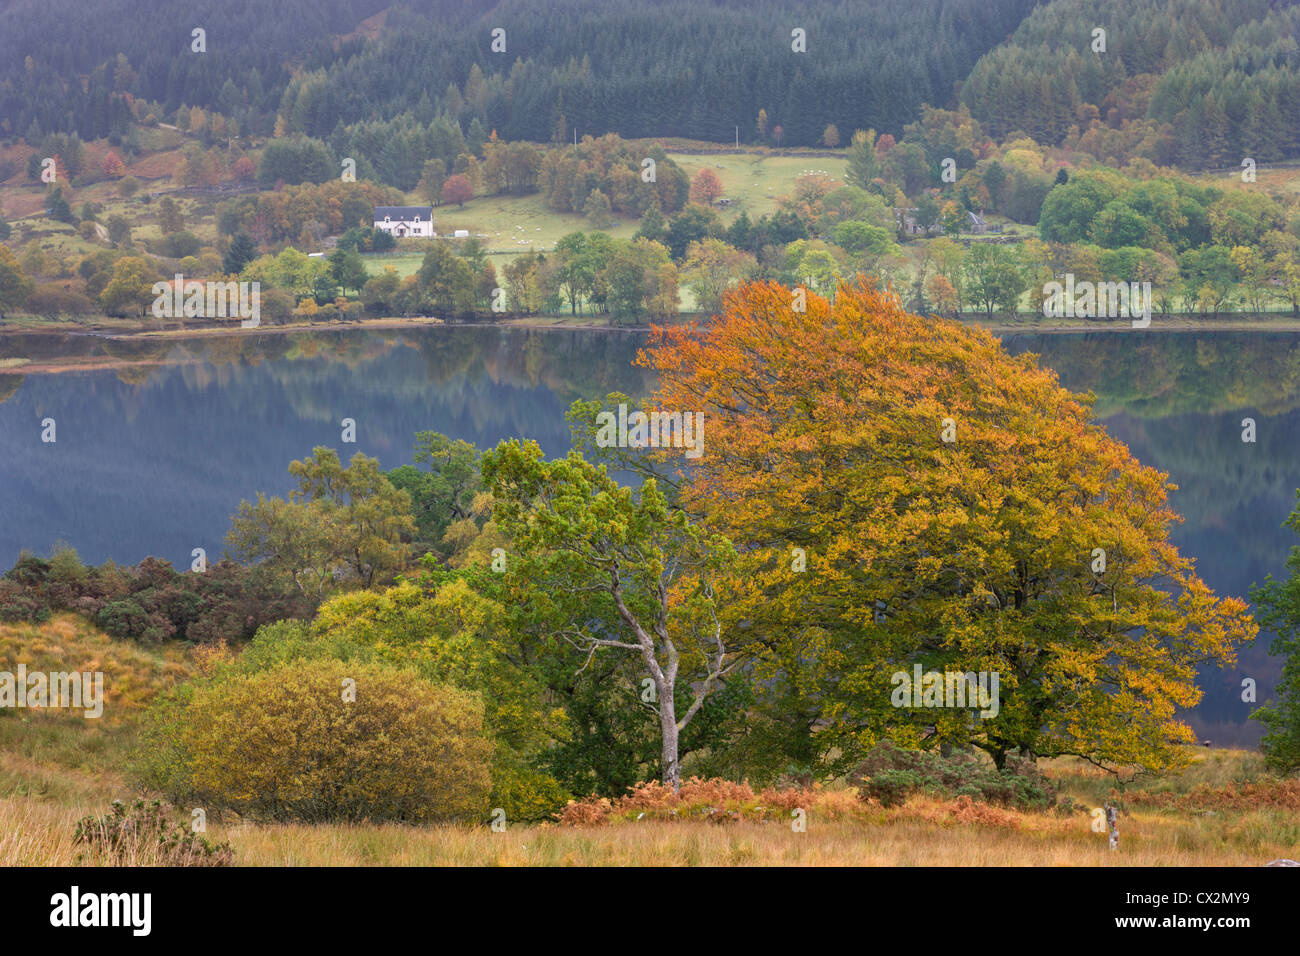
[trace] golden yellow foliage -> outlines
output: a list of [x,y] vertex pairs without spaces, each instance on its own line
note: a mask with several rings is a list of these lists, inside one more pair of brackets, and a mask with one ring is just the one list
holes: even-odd
[[[789,288],[758,282],[727,293],[723,313],[708,329],[658,329],[641,361],[660,376],[655,408],[705,412],[706,450],[686,476],[683,503],[734,542],[741,557],[733,577],[732,624],[743,621],[769,650],[759,669],[796,698],[798,712],[819,711],[818,747],[852,753],[887,735],[915,742],[932,726],[941,739],[975,744],[1001,762],[1010,751],[1041,755],[1073,754],[1147,768],[1179,765],[1193,733],[1175,714],[1200,700],[1195,671],[1205,661],[1228,665],[1257,631],[1242,600],[1216,597],[1167,538],[1177,516],[1168,506],[1169,477],[1140,463],[1091,419],[1091,398],[1070,393],[1031,356],[1012,357],[985,331],[905,312],[896,297],[864,283],[841,287],[833,303],[810,293],[801,312]],[[1000,675],[1000,706],[994,716],[972,717],[970,708],[911,708],[892,699],[893,676],[913,666]]]
[[193,798],[261,818],[317,820],[388,820],[477,819],[487,811],[492,746],[482,734],[483,708],[477,697],[423,680],[413,672],[376,664],[323,660],[299,661],[197,687],[177,735]]

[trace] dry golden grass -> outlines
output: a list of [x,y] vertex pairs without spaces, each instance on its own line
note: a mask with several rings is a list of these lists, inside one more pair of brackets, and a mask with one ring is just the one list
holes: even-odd
[[[42,624],[0,624],[0,670],[15,671],[21,662],[30,671],[101,671],[104,676],[103,715],[88,722],[108,726],[129,721],[159,691],[188,678],[193,670],[187,653],[176,643],[149,649],[128,641],[114,640],[75,614],[59,614]],[[24,716],[40,713],[36,709],[25,708],[16,712]]]
[[[168,862],[155,843],[124,841],[111,856],[74,841],[78,821],[86,815],[70,808],[51,803],[19,798],[0,799],[0,866],[166,866]],[[106,803],[96,803],[93,810],[101,815]]]
[[210,827],[210,836],[233,843],[237,863],[250,865],[674,866],[789,865],[944,866],[1254,866],[1295,852],[1295,846],[1268,837],[1278,820],[1253,819],[1228,826],[1203,817],[1179,820],[1141,814],[1123,819],[1120,851],[1109,852],[1105,836],[1093,833],[1084,815],[1063,818],[1048,814],[1021,815],[1018,827],[957,822],[933,801],[914,801],[874,821],[866,819],[824,821],[810,814],[806,832],[796,833],[787,824],[741,822],[725,826],[701,822],[640,821],[600,828],[512,827],[498,834],[485,827],[319,826],[294,825]]
[[[405,866],[667,866],[794,865],[817,866],[1256,866],[1280,856],[1297,855],[1293,823],[1288,843],[1284,816],[1257,812],[1229,819],[1137,813],[1121,820],[1121,850],[1112,854],[1085,816],[1021,815],[1015,826],[961,822],[935,801],[913,801],[876,819],[821,820],[810,814],[806,832],[796,833],[787,824],[743,822],[722,826],[701,822],[642,821],[595,829],[515,825],[498,834],[485,827],[410,827],[398,825],[257,825],[210,823],[208,838],[231,841],[239,865],[297,866],[382,865]],[[75,809],[28,798],[0,799],[0,866],[94,864],[98,861],[71,842],[76,820],[85,812],[103,811],[103,802]]]
[[28,797],[0,797],[0,867],[21,866],[62,866],[76,864],[78,848],[73,843],[76,822],[81,814],[69,807]]
[[[209,818],[208,838],[231,841],[239,865],[300,866],[374,865],[527,866],[861,865],[874,866],[1258,866],[1274,858],[1300,855],[1300,822],[1289,809],[1264,806],[1210,813],[1131,805],[1120,819],[1121,850],[1111,854],[1104,834],[1093,833],[1088,813],[1022,812],[970,803],[969,799],[945,800],[917,797],[891,810],[860,802],[846,790],[825,790],[808,811],[806,832],[794,832],[788,819],[718,823],[697,819],[617,819],[595,826],[510,826],[501,834],[484,827],[452,826],[257,824]],[[61,770],[59,785],[42,794],[34,787],[0,796],[0,866],[97,864],[102,861],[71,843],[76,822],[82,815],[102,813],[112,798],[129,796],[121,779],[105,768],[93,771]],[[31,760],[0,751],[3,780],[53,778],[56,772]],[[1254,755],[1237,754],[1243,763]]]
[[[486,827],[451,826],[255,824],[209,819],[208,838],[233,844],[236,864],[283,866],[377,865],[564,866],[878,865],[883,866],[1256,866],[1278,857],[1300,855],[1300,822],[1288,811],[1270,808],[1203,813],[1137,806],[1120,817],[1121,850],[1111,854],[1104,835],[1093,832],[1088,814],[1024,813],[957,801],[916,798],[890,810],[862,804],[845,791],[829,791],[825,803],[809,810],[806,832],[794,832],[787,821],[712,823],[701,820],[632,820],[591,827],[511,826],[499,834]],[[61,799],[36,794],[0,797],[0,866],[95,864],[70,840],[79,816],[102,812],[113,796],[126,796],[103,774],[96,774],[79,788],[65,788]],[[6,756],[0,765],[9,777],[24,770]]]

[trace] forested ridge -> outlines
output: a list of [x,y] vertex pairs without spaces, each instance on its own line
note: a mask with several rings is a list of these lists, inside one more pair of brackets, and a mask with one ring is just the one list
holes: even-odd
[[[1022,130],[1042,144],[1078,146],[1110,160],[1137,154],[1163,165],[1214,168],[1238,164],[1245,155],[1264,162],[1294,155],[1300,148],[1300,69],[1297,62],[1300,10],[1292,0],[1103,0],[1081,4],[1078,0],[1055,0],[1029,14],[1009,41],[983,57],[964,84],[960,98],[996,137]],[[1104,30],[1104,51],[1094,51],[1097,29]],[[1098,141],[1112,140],[1111,150],[1097,151]]]
[[[76,0],[16,0],[0,9],[0,130],[10,135],[57,131],[79,133],[85,140],[123,132],[130,121],[129,99],[145,99],[175,108],[185,101],[239,116],[249,132],[258,132],[273,117],[295,64],[335,53],[329,38],[384,8],[384,0],[98,0],[92,5]],[[191,52],[192,29],[206,30],[206,53]]]
[[[885,0],[866,6],[844,0],[815,0],[796,9],[775,0],[655,0],[594,3],[589,0],[230,0],[107,0],[92,12],[75,0],[15,0],[0,16],[0,133],[32,139],[51,132],[78,133],[84,140],[125,133],[142,100],[161,118],[184,105],[222,113],[242,136],[298,132],[338,144],[358,134],[396,138],[442,119],[478,140],[494,129],[504,140],[559,141],[578,135],[666,136],[787,146],[820,146],[827,125],[899,135],[925,104],[943,107],[964,103],[995,138],[1024,133],[1045,145],[1066,145],[1121,164],[1132,156],[1193,168],[1235,165],[1244,154],[1268,162],[1300,153],[1300,72],[1296,72],[1300,8],[1291,0]],[[191,50],[191,30],[206,30],[206,51]],[[803,30],[805,52],[796,52],[795,29]]]
[[[85,139],[123,131],[129,117],[121,98],[147,99],[169,113],[184,103],[235,117],[242,132],[269,135],[280,112],[289,128],[323,138],[341,124],[391,119],[409,111],[423,124],[444,113],[468,126],[475,119],[506,139],[550,140],[563,116],[565,129],[630,136],[671,135],[716,140],[762,138],[755,121],[761,108],[769,115],[769,133],[786,145],[813,145],[829,123],[899,132],[924,102],[946,103],[978,58],[1011,33],[1035,0],[883,0],[868,7],[845,0],[818,0],[794,10],[775,0],[731,0],[592,3],[588,0],[438,0],[387,5],[381,0],[182,2],[175,0],[112,0],[91,10],[75,0],[20,0],[0,15],[0,118],[8,135],[76,131]],[[378,39],[349,35],[361,20],[388,8]],[[192,53],[190,34],[195,26],[207,30],[207,53]],[[793,29],[806,30],[807,53],[792,51]],[[505,30],[505,53],[490,49],[495,28]]]
[[[376,113],[437,106],[467,123],[475,117],[507,139],[545,141],[556,136],[561,115],[568,130],[629,136],[675,135],[710,140],[730,140],[737,125],[743,142],[762,138],[754,123],[761,109],[767,112],[770,131],[780,126],[784,145],[816,145],[829,122],[848,129],[867,126],[898,133],[924,102],[946,101],[980,55],[1002,40],[1033,4],[1031,0],[884,1],[869,6],[838,0],[808,4],[796,10],[775,0],[716,0],[706,4],[676,0],[592,5],[578,0],[506,1],[448,37],[435,16],[395,9],[389,18],[390,39],[319,73],[299,75],[285,94],[284,111],[289,128],[320,137],[329,133],[340,115],[345,123]],[[506,30],[506,54],[490,52],[491,29]],[[793,52],[791,31],[806,30],[807,53]],[[392,64],[417,61],[428,71],[393,71]]]

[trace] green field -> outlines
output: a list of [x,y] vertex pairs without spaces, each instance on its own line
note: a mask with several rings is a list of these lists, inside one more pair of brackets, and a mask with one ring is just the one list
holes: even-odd
[[792,194],[799,174],[810,171],[822,172],[841,182],[845,181],[846,159],[838,157],[810,156],[770,156],[752,153],[744,154],[691,155],[669,153],[670,157],[692,178],[703,168],[710,167],[716,172],[724,187],[723,198],[733,200],[720,215],[724,222],[730,222],[745,210],[753,221],[777,210],[779,198]]
[[[472,236],[476,236],[489,252],[515,254],[537,251],[550,251],[562,236],[575,231],[588,231],[592,229],[587,219],[580,215],[559,213],[547,208],[541,195],[536,193],[526,196],[478,196],[461,207],[440,205],[433,210],[434,229],[441,235],[449,235],[459,229],[468,230]],[[639,220],[619,218],[616,225],[603,231],[617,237],[631,239],[639,226]],[[413,196],[409,201],[422,202]]]
[[[102,225],[115,215],[123,215],[131,224],[131,238],[138,248],[143,248],[148,240],[159,240],[163,234],[158,222],[158,201],[144,205],[138,197],[128,200],[120,198],[104,183],[76,190],[71,203],[74,213],[79,215],[83,204],[90,202],[100,207],[95,219]],[[41,216],[15,220],[15,238],[24,244],[35,243],[45,252],[64,259],[92,254],[107,248],[106,243],[82,239],[74,226]],[[218,238],[215,216],[216,201],[209,199],[172,195],[184,218],[184,230],[195,234],[204,245],[213,245]]]
[[[462,228],[477,237],[489,252],[509,255],[553,249],[558,239],[573,231],[593,230],[585,216],[550,211],[539,193],[521,197],[501,196],[476,197],[463,207],[439,206],[433,211],[435,230],[443,236]],[[690,177],[706,166],[713,168],[724,185],[724,197],[732,202],[718,209],[720,219],[728,224],[744,210],[753,220],[777,210],[779,197],[792,194],[797,177],[806,170],[822,171],[843,182],[846,161],[840,158],[746,154],[693,155],[669,153]],[[639,226],[638,219],[616,218],[616,225],[602,231],[616,237],[632,239]],[[414,271],[400,254],[387,260],[404,275]],[[413,203],[424,202],[413,193],[406,198]],[[371,265],[374,272],[383,267]]]
[[[550,252],[561,237],[575,231],[593,231],[586,217],[569,213],[560,213],[547,208],[540,193],[521,197],[503,196],[476,197],[463,207],[438,206],[433,213],[435,231],[444,236],[463,228],[482,242],[498,272],[515,256],[533,251]],[[720,220],[729,224],[745,210],[753,220],[777,211],[779,198],[792,194],[798,176],[807,171],[823,172],[842,182],[847,161],[837,157],[801,156],[770,156],[752,153],[698,155],[669,152],[670,157],[692,178],[703,168],[712,167],[723,184],[728,205],[717,209]],[[391,265],[402,278],[417,272],[428,240],[405,240],[394,253],[366,256],[367,270],[375,276]],[[615,225],[602,231],[619,238],[631,239],[639,227],[639,220],[618,218]],[[695,309],[693,293],[683,285],[679,299],[683,311]],[[406,199],[414,204],[424,202],[412,192]]]

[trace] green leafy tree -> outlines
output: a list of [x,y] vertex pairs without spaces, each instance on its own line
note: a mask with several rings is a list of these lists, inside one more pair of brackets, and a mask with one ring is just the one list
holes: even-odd
[[581,299],[591,293],[596,273],[604,265],[595,261],[588,253],[588,237],[585,233],[575,232],[566,235],[557,241],[553,257],[554,265],[551,275],[556,291],[570,302],[571,314],[579,314]]
[[787,247],[786,253],[788,281],[824,295],[833,295],[842,275],[841,267],[827,244],[814,240],[798,240]]
[[[542,594],[584,595],[576,613],[557,627],[555,636],[572,646],[577,662],[603,652],[635,654],[653,682],[661,741],[660,771],[663,782],[676,789],[680,783],[679,735],[742,660],[732,639],[719,624],[715,583],[733,553],[727,540],[708,534],[669,504],[653,478],[636,490],[620,486],[603,467],[591,464],[576,450],[563,459],[546,462],[537,444],[509,441],[483,455],[483,478],[495,497],[494,518],[509,538],[512,564],[506,571]],[[678,692],[689,686],[689,703],[679,713]]]
[[679,262],[686,254],[686,250],[691,243],[708,238],[716,237],[722,232],[716,215],[712,210],[697,204],[690,204],[670,219],[667,243],[672,259]]
[[409,494],[394,487],[378,468],[378,461],[359,452],[343,467],[336,451],[318,445],[310,458],[290,463],[289,470],[299,483],[287,500],[258,494],[256,502],[241,501],[227,538],[233,552],[245,560],[265,562],[271,570],[285,575],[299,591],[317,601],[342,582],[370,588],[403,568],[410,548],[405,539],[415,530]]
[[100,303],[108,314],[119,316],[143,315],[146,307],[154,301],[153,286],[155,281],[156,271],[149,261],[138,256],[124,256],[114,264],[111,278],[100,295]]
[[434,431],[421,431],[416,434],[415,464],[401,466],[389,472],[388,477],[395,487],[404,490],[410,495],[418,539],[423,542],[439,542],[452,524],[470,518],[475,497],[483,491],[479,469],[479,452],[472,443],[456,440]]
[[452,252],[445,242],[435,242],[425,255],[417,275],[421,287],[434,307],[442,312],[454,314],[474,311],[476,299],[475,278],[472,268],[466,261]]
[[1136,246],[1150,241],[1156,234],[1152,223],[1126,203],[1120,200],[1112,200],[1093,219],[1088,228],[1088,238],[1093,242],[1105,248],[1116,248],[1128,246]]
[[442,189],[447,177],[446,163],[440,158],[432,158],[425,162],[418,188],[422,196],[433,205],[438,205],[442,199]]
[[6,246],[0,245],[0,320],[3,320],[7,311],[20,308],[24,305],[34,288],[32,281],[24,274],[15,256]]
[[608,290],[608,304],[613,317],[620,320],[633,318],[644,312],[646,298],[650,291],[646,270],[633,249],[631,244],[621,240],[617,245],[603,273],[604,280]]
[[543,285],[544,259],[539,253],[520,255],[503,267],[502,271],[509,297],[510,304],[515,310],[526,313],[534,313],[541,310],[545,296]]
[[49,213],[51,218],[61,222],[76,224],[76,218],[68,202],[64,196],[62,189],[56,189],[53,195]]
[[129,220],[123,216],[116,214],[109,217],[106,224],[110,240],[116,247],[122,248],[131,246],[131,228]]
[[1116,171],[1090,171],[1080,172],[1067,183],[1053,187],[1042,203],[1039,219],[1040,236],[1044,241],[1065,243],[1086,241],[1093,220],[1116,196],[1124,194],[1125,184]]
[[178,204],[170,196],[166,196],[160,202],[158,208],[159,227],[164,235],[184,230],[184,216]]
[[[1279,773],[1290,774],[1300,770],[1300,546],[1292,546],[1287,561],[1287,578],[1278,581],[1269,576],[1264,584],[1252,589],[1251,596],[1257,608],[1256,617],[1262,626],[1272,630],[1275,635],[1269,649],[1270,654],[1282,658],[1283,668],[1272,699],[1257,709],[1251,716],[1266,728],[1260,746],[1269,767]],[[1283,524],[1300,536],[1300,491],[1297,491],[1297,505]]]
[[609,227],[612,222],[611,207],[609,199],[605,192],[598,188],[590,192],[583,204],[582,210],[584,214],[595,228],[602,229]]
[[655,241],[666,241],[668,234],[668,224],[662,212],[657,204],[652,204],[645,213],[636,234],[636,238],[645,238]]
[[369,277],[364,260],[356,250],[337,249],[328,258],[332,278],[342,290],[352,289],[359,294]]
[[338,295],[339,290],[337,285],[329,272],[325,271],[314,278],[311,293],[312,297],[318,306],[332,305]]
[[382,314],[391,309],[401,283],[401,278],[394,267],[386,266],[383,272],[365,282],[361,292],[361,299],[367,310],[373,314]]
[[967,299],[983,309],[990,318],[995,311],[1015,313],[1020,297],[1028,289],[1028,280],[1014,252],[1001,245],[989,243],[973,243],[965,261],[963,289]]
[[683,266],[686,283],[695,296],[697,307],[702,311],[714,311],[720,308],[724,291],[734,284],[751,278],[757,270],[757,262],[751,254],[734,248],[718,239],[705,239],[693,243],[688,247]]
[[873,256],[885,255],[896,248],[890,231],[885,228],[858,221],[846,221],[836,226],[833,235],[835,243],[849,252],[858,253],[865,252]]

